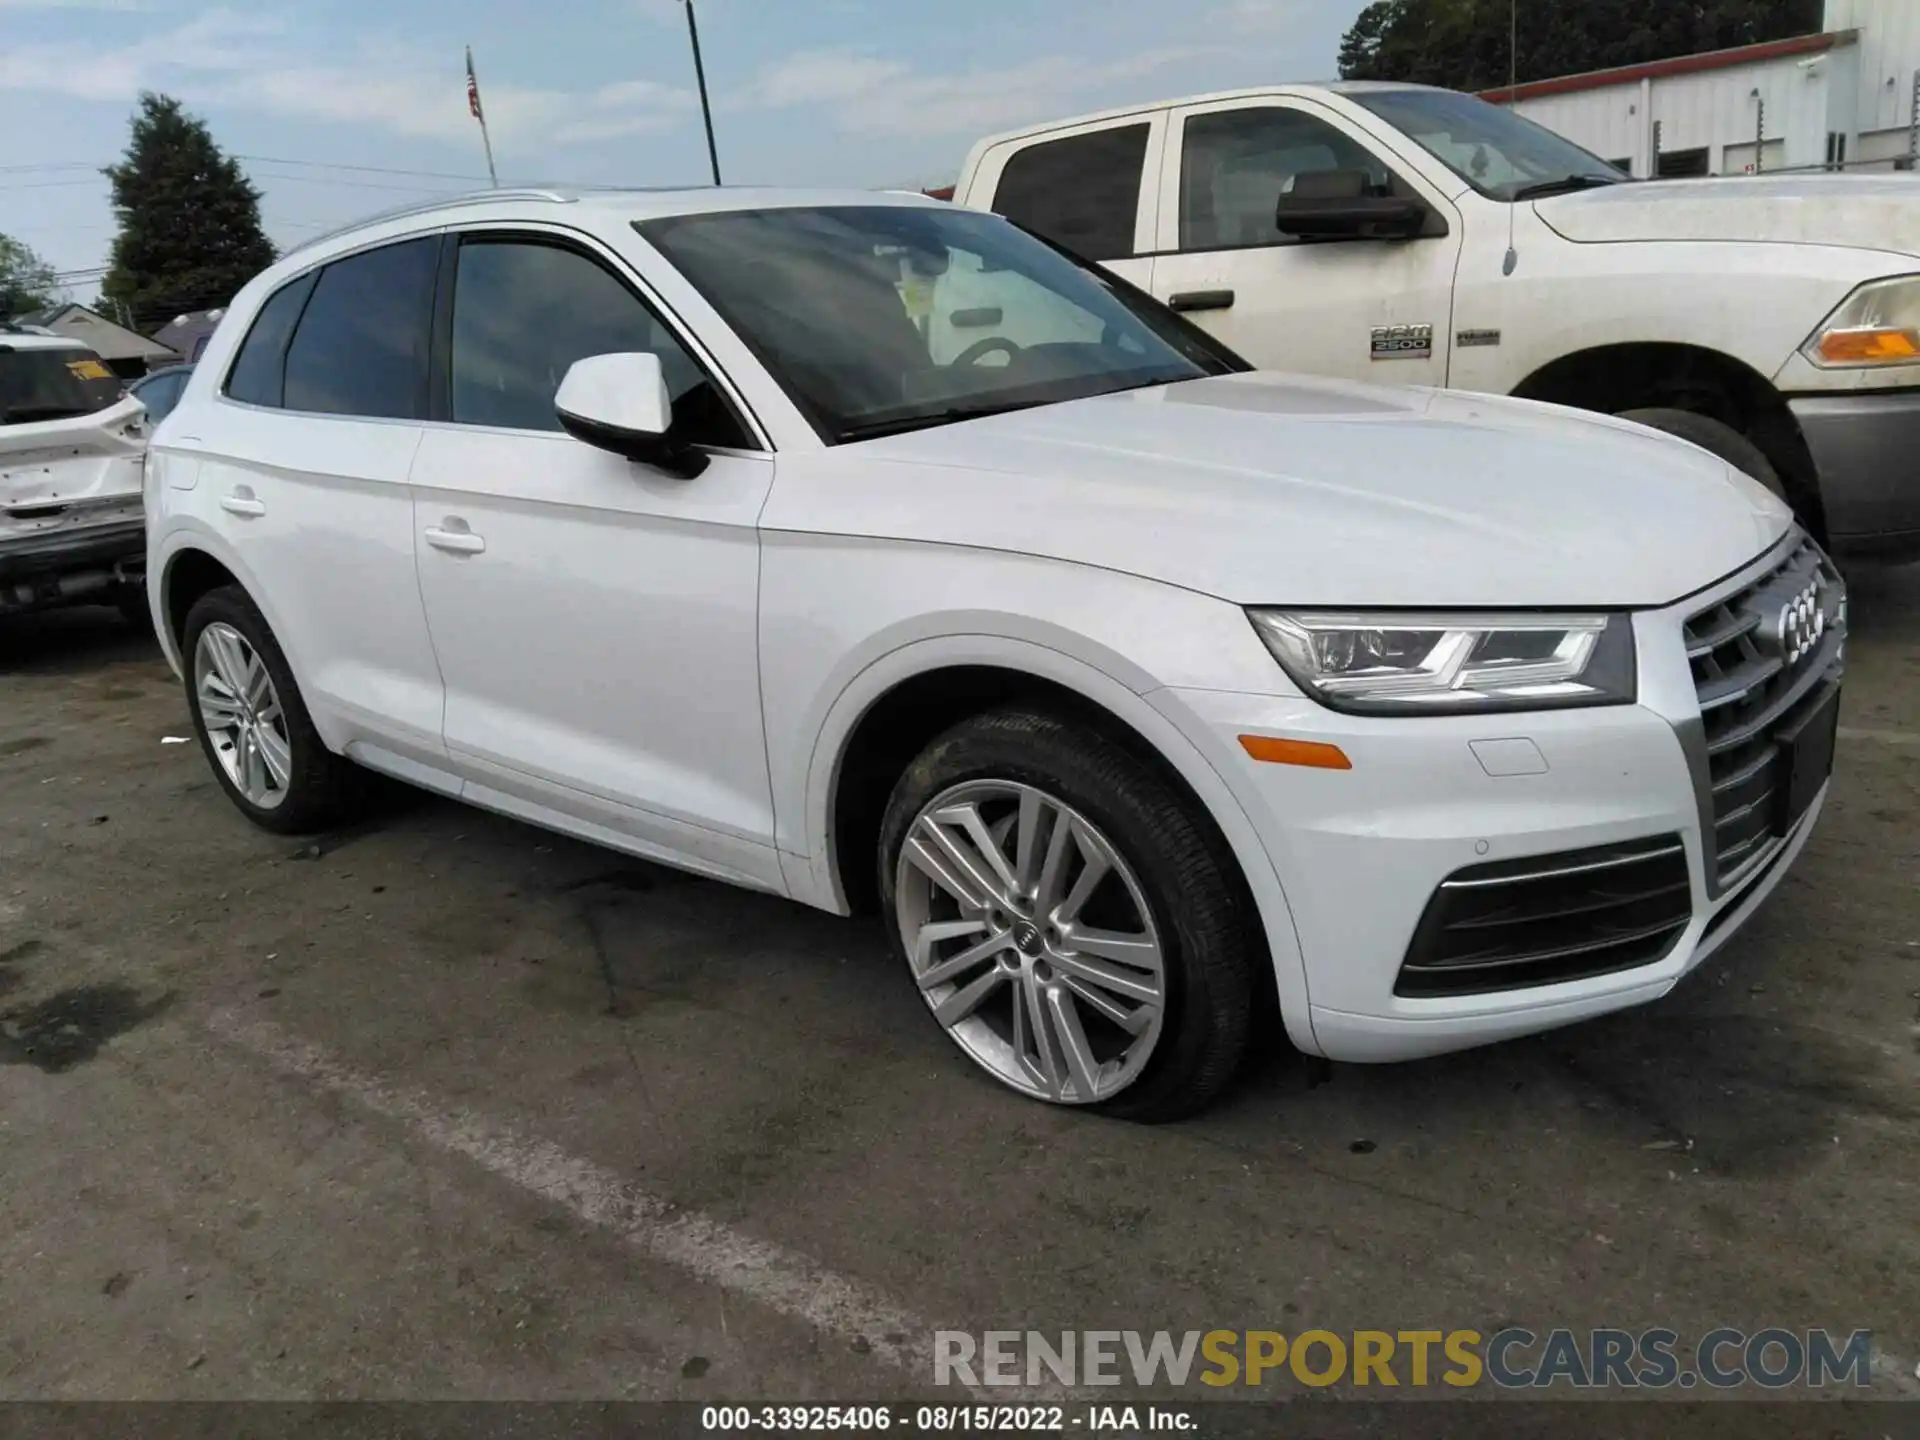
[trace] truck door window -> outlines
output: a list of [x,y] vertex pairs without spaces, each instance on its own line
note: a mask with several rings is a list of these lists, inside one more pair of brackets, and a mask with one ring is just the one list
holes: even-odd
[[992,206],[995,211],[1095,263],[1132,256],[1149,128],[1143,122],[1044,142],[1021,149],[1004,166]]
[[1258,106],[1194,115],[1185,122],[1181,182],[1180,243],[1183,250],[1250,247],[1294,243],[1275,226],[1276,203],[1298,176],[1336,170],[1364,171],[1378,194],[1390,193],[1394,177],[1377,158],[1335,126],[1297,109]]

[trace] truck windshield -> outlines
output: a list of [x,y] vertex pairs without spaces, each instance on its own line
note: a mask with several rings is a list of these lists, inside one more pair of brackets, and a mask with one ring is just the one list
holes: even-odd
[[81,348],[13,348],[0,339],[0,424],[24,424],[90,414],[111,406],[121,398],[123,386],[93,351]]
[[1508,202],[1630,180],[1624,172],[1552,132],[1501,107],[1459,92],[1419,89],[1349,91],[1347,97],[1411,137],[1485,197]]
[[709,213],[636,222],[638,232],[660,250],[736,331],[829,443],[859,440],[1012,410],[1243,369],[1245,364],[1163,307],[1091,266],[1073,259],[998,217],[946,206],[857,205]]

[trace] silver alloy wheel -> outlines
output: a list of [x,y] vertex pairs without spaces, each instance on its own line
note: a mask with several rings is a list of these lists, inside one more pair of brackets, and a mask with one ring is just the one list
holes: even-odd
[[223,622],[214,622],[203,629],[196,644],[194,660],[194,691],[204,728],[216,759],[231,782],[250,804],[262,809],[275,809],[285,798],[291,775],[292,757],[284,712],[265,662],[237,629]]
[[1036,788],[1012,782],[974,781],[953,787],[927,803],[910,826],[896,866],[895,918],[916,981],[935,1017],[970,1057],[1010,1087],[1054,1103],[1081,1104],[1111,1098],[1139,1078],[1161,1035],[1166,991],[1164,956],[1154,920],[1139,884],[1111,841],[1082,814]]

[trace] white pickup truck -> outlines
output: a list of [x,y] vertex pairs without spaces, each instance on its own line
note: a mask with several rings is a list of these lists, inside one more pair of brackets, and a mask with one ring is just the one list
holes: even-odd
[[[952,197],[960,204],[999,212],[1161,298],[1260,367],[1505,394],[1630,417],[1703,445],[1770,485],[1837,553],[1920,557],[1920,178],[1810,175],[1637,183],[1583,149],[1504,109],[1450,90],[1360,82],[1275,87],[1133,107],[990,138],[975,145]],[[954,352],[998,331],[994,275],[943,284],[926,320]]]

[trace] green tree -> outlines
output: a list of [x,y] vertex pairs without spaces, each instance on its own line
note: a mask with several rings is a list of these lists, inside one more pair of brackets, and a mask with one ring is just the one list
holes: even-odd
[[131,123],[131,140],[123,162],[106,168],[119,227],[101,292],[106,299],[126,305],[140,330],[149,331],[183,312],[226,305],[238,289],[275,258],[275,250],[261,228],[258,193],[234,160],[221,153],[206,125],[169,96],[143,93]]
[[1510,48],[1519,82],[1650,61],[1815,32],[1822,22],[1822,0],[1518,0],[1518,47],[1508,44],[1514,13],[1511,0],[1377,0],[1363,10],[1342,40],[1338,65],[1343,78],[1392,80],[1476,91],[1497,88],[1508,81]]
[[26,244],[0,233],[0,320],[11,319],[50,306],[58,297],[60,288],[54,269]]

